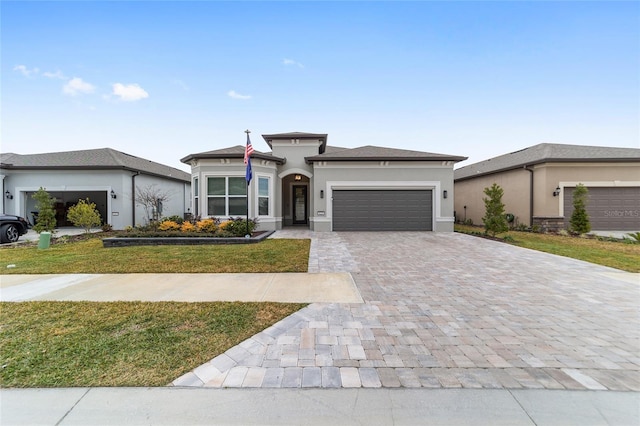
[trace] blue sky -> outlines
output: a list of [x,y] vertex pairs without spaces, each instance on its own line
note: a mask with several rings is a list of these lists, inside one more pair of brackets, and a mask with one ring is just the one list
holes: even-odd
[[470,157],[458,167],[543,142],[640,148],[640,4],[636,2],[218,2],[0,2],[1,35],[1,151],[21,154],[109,147],[188,171],[179,159],[189,154],[244,144],[248,127],[256,150],[269,151],[260,134],[296,131],[329,133],[329,145],[348,147],[375,145]]

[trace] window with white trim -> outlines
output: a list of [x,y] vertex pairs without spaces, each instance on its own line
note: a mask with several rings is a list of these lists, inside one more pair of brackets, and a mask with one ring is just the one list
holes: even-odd
[[270,177],[258,177],[258,216],[266,216],[270,215],[269,207],[270,205]]
[[247,186],[245,177],[207,177],[207,216],[240,216],[246,214],[247,204]]
[[194,178],[193,186],[194,190],[194,212],[195,216],[199,216],[199,180],[198,178]]

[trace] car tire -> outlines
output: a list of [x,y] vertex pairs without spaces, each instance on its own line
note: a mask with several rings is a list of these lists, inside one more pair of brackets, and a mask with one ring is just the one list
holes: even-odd
[[18,229],[15,225],[11,224],[4,224],[0,229],[0,242],[5,243],[11,242],[12,243],[18,241],[20,234]]

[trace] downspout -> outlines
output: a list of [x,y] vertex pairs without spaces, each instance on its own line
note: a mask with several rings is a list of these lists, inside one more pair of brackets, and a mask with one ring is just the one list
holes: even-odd
[[529,226],[533,228],[534,203],[534,181],[533,177],[534,173],[534,170],[529,168],[525,164],[524,169],[530,172],[530,222]]
[[136,221],[136,217],[135,213],[136,207],[135,197],[136,192],[135,179],[141,173],[138,171],[133,175],[132,176],[132,227],[135,227]]

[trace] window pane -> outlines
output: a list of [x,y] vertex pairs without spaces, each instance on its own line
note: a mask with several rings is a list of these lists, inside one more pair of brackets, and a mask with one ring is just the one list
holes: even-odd
[[246,179],[243,177],[229,177],[229,195],[246,195],[247,187]]
[[269,195],[269,179],[267,178],[259,178],[258,183],[259,181],[259,191],[258,195],[261,196],[268,197]]
[[193,186],[194,188],[194,196],[197,197],[199,196],[199,189],[198,182],[198,178],[196,178],[195,177]]
[[246,212],[247,207],[246,203],[247,201],[246,197],[233,197],[229,199],[229,216],[242,216],[246,215],[247,211]]
[[225,177],[209,177],[208,180],[208,189],[207,191],[208,195],[225,195]]
[[208,200],[208,215],[213,216],[226,216],[225,207],[225,197],[209,197]]
[[259,215],[269,215],[269,199],[266,197],[259,197]]

